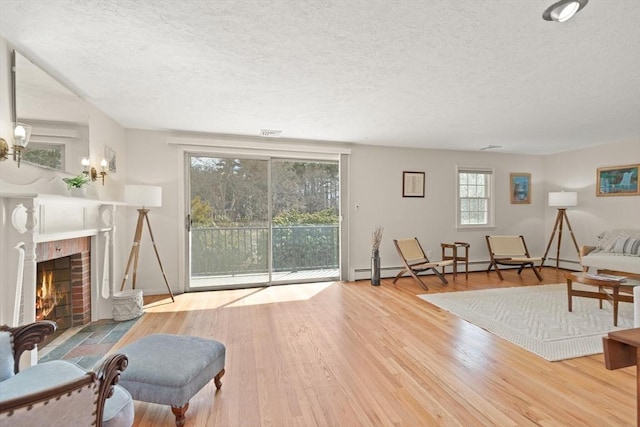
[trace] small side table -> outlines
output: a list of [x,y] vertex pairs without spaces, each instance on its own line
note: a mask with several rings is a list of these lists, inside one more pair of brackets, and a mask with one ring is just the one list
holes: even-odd
[[[447,243],[441,243],[442,257],[442,261],[448,260],[452,260],[454,261],[452,265],[453,271],[453,277],[456,281],[457,271],[457,262],[465,262],[465,279],[468,279],[468,270],[469,254],[468,256],[469,248],[469,244],[465,242],[454,242],[453,244]],[[457,251],[464,249],[464,256]],[[443,275],[445,272],[445,266],[443,266]],[[450,250],[449,254],[446,253]]]
[[640,328],[629,329],[621,330],[610,332],[607,337],[603,337],[603,346],[605,363],[605,367],[610,370],[618,369],[636,365],[637,376],[636,381],[636,401],[637,425],[640,425],[640,359],[638,349],[640,346]]

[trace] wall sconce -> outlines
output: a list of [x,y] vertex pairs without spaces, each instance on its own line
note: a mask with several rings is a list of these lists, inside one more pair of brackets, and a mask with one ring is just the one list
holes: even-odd
[[101,170],[102,171],[98,173],[95,167],[90,167],[90,160],[86,158],[82,158],[83,174],[90,176],[91,181],[95,182],[98,178],[98,175],[102,181],[102,185],[104,186],[105,177],[107,174],[106,169],[108,165],[108,161],[103,158],[100,163]]
[[[13,136],[14,143],[12,145],[12,152],[13,160],[17,162],[19,168],[22,154],[29,142],[32,130],[32,126],[17,122],[13,124]],[[7,142],[2,138],[0,138],[0,161],[7,160],[11,151]]]

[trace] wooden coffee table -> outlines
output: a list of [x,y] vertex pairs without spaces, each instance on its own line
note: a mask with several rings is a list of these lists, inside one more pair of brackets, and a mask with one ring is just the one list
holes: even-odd
[[[633,303],[633,287],[640,285],[638,281],[631,281],[623,282],[611,280],[607,280],[591,277],[585,273],[569,272],[564,275],[567,281],[568,307],[568,312],[572,311],[572,296],[600,299],[600,308],[602,308],[602,300],[608,300],[612,302],[613,310],[614,326],[617,326],[618,320],[618,302],[628,302]],[[598,292],[593,291],[577,290],[572,287],[574,282],[585,285],[598,286]]]

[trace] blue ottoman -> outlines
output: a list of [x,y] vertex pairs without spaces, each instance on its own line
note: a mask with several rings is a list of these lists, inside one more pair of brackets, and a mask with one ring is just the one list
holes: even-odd
[[175,416],[177,426],[183,426],[190,399],[213,378],[217,389],[222,388],[220,378],[224,375],[225,357],[226,350],[224,345],[218,341],[196,337],[164,334],[154,334],[142,338],[118,350],[118,352],[127,355],[129,362],[127,369],[121,374],[119,384],[129,391],[134,400],[170,405]]

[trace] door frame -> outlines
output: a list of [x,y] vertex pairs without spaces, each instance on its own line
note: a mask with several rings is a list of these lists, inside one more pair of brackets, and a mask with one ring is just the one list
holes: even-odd
[[[181,243],[178,251],[180,258],[184,261],[178,263],[179,288],[183,292],[198,291],[189,288],[190,280],[190,234],[187,230],[187,206],[190,213],[190,185],[187,176],[190,166],[189,160],[190,156],[197,155],[216,157],[235,157],[261,159],[278,159],[330,161],[338,162],[340,195],[339,230],[339,280],[348,280],[349,275],[348,240],[349,209],[348,194],[348,168],[351,150],[348,148],[332,146],[327,150],[319,150],[317,146],[307,146],[292,144],[291,150],[283,150],[280,145],[276,144],[277,148],[268,149],[270,145],[260,141],[260,147],[255,143],[255,148],[251,149],[226,146],[215,146],[213,142],[218,140],[186,137],[170,137],[168,143],[177,146],[178,176],[178,191],[183,190],[183,197],[178,198],[178,218],[182,218],[183,224],[179,228],[179,239]],[[245,285],[231,285],[223,289],[235,289],[253,287]],[[271,256],[271,247],[269,247],[269,277],[271,278],[272,261]],[[271,282],[256,284],[255,287],[266,287]],[[234,140],[233,145],[247,146]],[[269,181],[271,180],[270,165],[269,163]],[[245,142],[253,146],[253,140]],[[288,284],[285,282],[278,282],[277,285]],[[220,141],[229,141],[227,138]],[[205,291],[210,289],[197,289]],[[185,144],[188,140],[192,143]],[[206,145],[201,142],[206,141]]]

